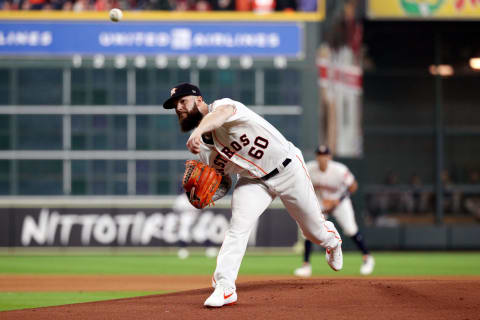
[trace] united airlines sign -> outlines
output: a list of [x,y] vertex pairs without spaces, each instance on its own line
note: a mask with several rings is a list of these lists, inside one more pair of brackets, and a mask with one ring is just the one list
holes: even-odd
[[281,55],[291,57],[300,57],[303,52],[303,38],[301,25],[297,23],[219,23],[154,23],[124,22],[117,24],[98,22],[40,22],[4,22],[0,23],[0,55],[60,55],[82,54],[86,55],[101,54],[109,55],[122,54],[134,54],[154,55],[158,54],[173,55],[222,55],[239,56],[243,55],[262,56],[272,56]]

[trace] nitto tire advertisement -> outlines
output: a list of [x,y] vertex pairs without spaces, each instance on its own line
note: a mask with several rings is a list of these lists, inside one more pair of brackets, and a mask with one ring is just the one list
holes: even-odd
[[[182,242],[192,246],[215,245],[221,245],[226,231],[228,230],[231,213],[229,209],[207,209],[200,212],[192,211],[179,212],[163,208],[158,209],[98,208],[45,208],[0,208],[0,246],[28,247],[93,246],[176,246]],[[292,246],[297,239],[297,225],[284,209],[269,209],[261,216],[250,237],[249,245],[256,246]]]

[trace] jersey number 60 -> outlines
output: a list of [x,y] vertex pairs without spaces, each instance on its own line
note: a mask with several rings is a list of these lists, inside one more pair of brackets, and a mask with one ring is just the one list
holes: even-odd
[[[268,140],[260,136],[257,136],[254,141],[254,146],[252,146],[248,152],[248,155],[256,159],[261,159],[265,152],[261,149],[266,149],[268,146]],[[250,141],[245,133],[240,138],[241,145],[238,141],[234,141],[229,145],[236,151],[232,151],[229,147],[225,146],[221,151],[229,158],[233,157],[235,152],[239,151],[244,147],[249,145]]]
[[[251,147],[248,153],[251,157],[258,159],[260,159],[263,157],[264,153],[264,151],[260,149],[266,149],[268,146],[268,140],[265,139],[265,138],[258,136],[257,136],[254,142],[254,146]],[[258,148],[254,147],[256,146],[260,148]]]

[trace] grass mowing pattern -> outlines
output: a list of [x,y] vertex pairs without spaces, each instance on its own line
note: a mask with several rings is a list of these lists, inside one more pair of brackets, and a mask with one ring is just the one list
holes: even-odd
[[[190,274],[209,275],[213,273],[216,263],[216,259],[207,258],[199,254],[192,254],[187,260],[179,260],[175,254],[161,255],[53,255],[49,256],[7,255],[0,255],[0,274],[58,274],[63,275],[74,274],[79,275],[83,274],[140,275],[177,275]],[[382,252],[374,254],[376,261],[376,268],[373,275],[390,276],[442,275],[480,275],[480,252],[412,252]],[[302,261],[301,255],[291,254],[247,254],[244,259],[239,274],[257,275],[291,275],[294,269],[301,265]],[[328,266],[325,261],[324,255],[317,251],[312,255],[312,262],[314,275],[340,276],[357,276],[361,261],[361,256],[357,253],[344,253],[344,269],[339,272],[333,272]]]
[[0,292],[0,311],[15,310],[30,308],[53,306],[68,304],[106,300],[134,297],[164,293],[163,291],[149,292],[140,292],[136,291],[130,292],[101,292],[96,291],[97,292],[17,292]]

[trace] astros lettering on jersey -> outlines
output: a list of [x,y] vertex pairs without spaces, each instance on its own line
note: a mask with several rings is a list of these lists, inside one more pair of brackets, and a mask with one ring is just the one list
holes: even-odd
[[[214,111],[218,106],[225,105],[233,105],[235,108],[235,112],[223,125],[212,132],[212,136],[215,148],[222,156],[245,170],[236,170],[238,174],[253,177],[262,177],[279,166],[290,150],[289,143],[279,131],[264,119],[249,109],[241,103],[228,98],[224,98],[216,101],[209,105],[209,112]],[[223,160],[217,160],[218,163]]]

